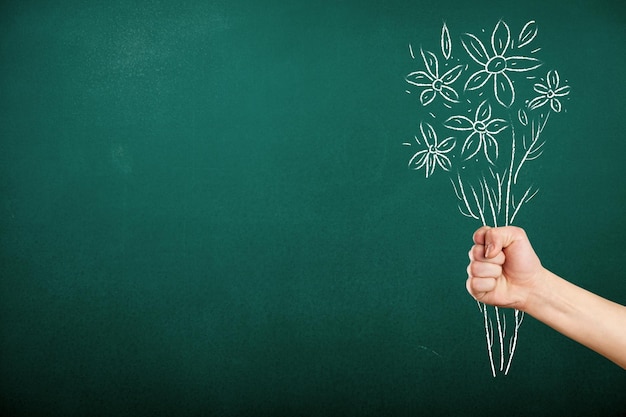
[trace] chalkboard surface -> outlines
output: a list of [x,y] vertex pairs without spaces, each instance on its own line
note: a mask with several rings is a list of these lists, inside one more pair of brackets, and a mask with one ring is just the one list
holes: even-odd
[[546,141],[541,158],[533,162],[534,184],[540,191],[514,221],[526,228],[545,265],[575,283],[624,304],[626,295],[623,265],[626,195],[624,152],[626,10],[621,1],[320,1],[107,1],[3,1],[0,12],[0,413],[6,416],[384,416],[452,415],[457,416],[623,416],[626,411],[626,373],[614,365],[527,316],[521,328],[515,360],[508,375],[490,375],[481,313],[463,286],[471,235],[481,222],[461,215],[448,177],[408,168],[412,150],[402,145],[420,132],[420,91],[407,83],[407,75],[423,66],[419,48],[439,48],[443,22],[450,32],[453,52],[461,52],[460,35],[473,32],[487,41],[496,23],[506,20],[514,40],[527,22],[535,21],[541,56],[571,88],[561,110],[542,133]]

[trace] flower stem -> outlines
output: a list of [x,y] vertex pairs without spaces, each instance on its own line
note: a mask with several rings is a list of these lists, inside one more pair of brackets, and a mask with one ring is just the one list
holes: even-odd
[[[536,132],[532,128],[532,141],[530,145],[521,160],[518,166],[515,171],[514,179],[514,183],[517,183],[517,179],[520,171],[524,163],[529,159],[530,155],[536,151],[535,146],[550,116],[551,112],[549,111],[540,126],[538,127]],[[536,149],[541,148],[542,145],[539,145],[540,146]],[[534,159],[535,157],[531,158]]]
[[509,218],[509,209],[512,202],[511,187],[513,176],[513,169],[515,158],[516,142],[515,135],[515,131],[512,120],[510,124],[512,132],[512,145],[511,158],[507,181],[506,199],[505,206],[505,226],[509,226],[510,223]]

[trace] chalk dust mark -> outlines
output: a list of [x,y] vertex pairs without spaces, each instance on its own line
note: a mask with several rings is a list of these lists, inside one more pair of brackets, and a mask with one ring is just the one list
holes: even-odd
[[132,173],[133,169],[133,161],[132,157],[125,146],[120,144],[117,144],[112,147],[111,152],[111,160],[114,167],[116,171],[122,174],[127,175]]
[[423,345],[418,345],[417,347],[420,349],[427,351],[439,357],[441,357],[441,355],[439,353],[428,347]]

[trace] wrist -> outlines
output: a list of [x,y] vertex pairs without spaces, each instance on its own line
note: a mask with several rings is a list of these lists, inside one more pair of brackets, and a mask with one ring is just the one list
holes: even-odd
[[539,315],[541,310],[554,298],[554,279],[557,278],[553,273],[543,267],[539,270],[536,275],[532,280],[532,285],[528,287],[526,295],[524,299],[517,308],[519,310],[534,316]]

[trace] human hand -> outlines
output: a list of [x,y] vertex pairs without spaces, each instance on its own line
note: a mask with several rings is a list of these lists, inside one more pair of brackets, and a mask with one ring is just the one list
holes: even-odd
[[467,290],[476,300],[487,304],[518,309],[524,311],[529,296],[545,271],[533,249],[523,229],[511,226],[495,228],[484,226],[477,230],[473,236],[474,245],[469,252],[470,262],[467,269],[468,277],[466,284]]

